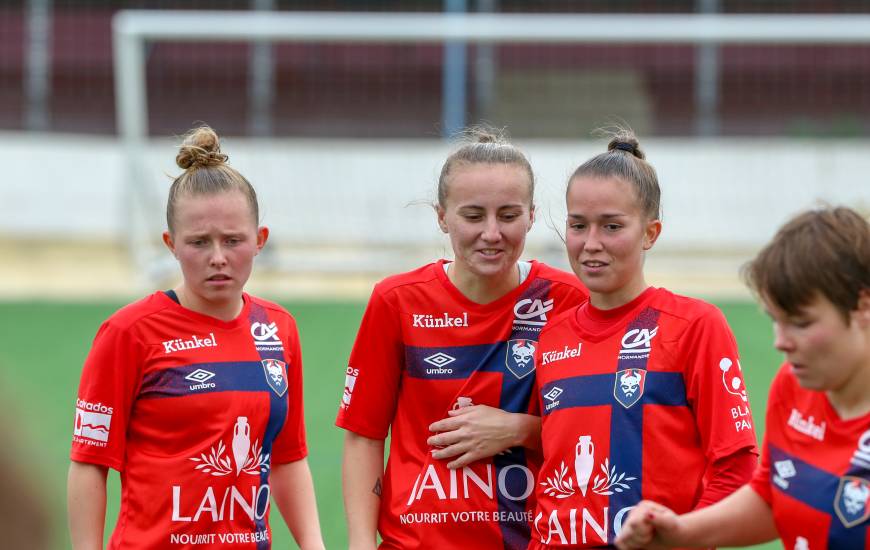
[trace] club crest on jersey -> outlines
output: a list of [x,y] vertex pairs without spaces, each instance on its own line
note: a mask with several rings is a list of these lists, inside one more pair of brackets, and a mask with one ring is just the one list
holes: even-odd
[[534,357],[536,348],[535,342],[531,340],[519,339],[508,340],[505,360],[506,368],[520,380],[525,377],[535,370],[535,361]]
[[639,401],[643,394],[645,385],[646,371],[642,369],[626,369],[616,372],[613,391],[614,397],[624,408],[629,408]]
[[286,374],[286,364],[280,360],[272,359],[265,359],[261,361],[264,370],[266,381],[271,388],[279,397],[284,395],[287,389]]
[[841,480],[836,495],[834,505],[835,511],[845,527],[850,528],[863,522],[870,516],[870,507],[868,507],[868,497],[870,497],[870,482],[862,478],[853,476],[843,476]]

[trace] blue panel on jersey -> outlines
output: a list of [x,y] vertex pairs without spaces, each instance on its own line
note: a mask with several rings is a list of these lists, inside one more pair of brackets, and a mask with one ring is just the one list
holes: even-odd
[[[799,459],[768,443],[767,445],[770,458],[771,487],[829,516],[831,521],[828,536],[828,548],[845,550],[864,549],[867,533],[867,522],[847,528],[836,514],[834,506],[841,478],[829,472],[822,470]],[[788,472],[787,477],[780,475],[777,466],[777,462],[788,466],[783,470]]]
[[[603,374],[573,377],[556,380],[548,383],[541,390],[542,403],[544,404],[544,416],[566,408],[611,405],[624,408],[614,397],[614,388],[616,373]],[[639,401],[632,408],[646,405],[687,406],[685,386],[682,374],[677,372],[663,372],[647,371],[644,392]]]
[[266,392],[273,393],[266,381],[262,364],[256,360],[247,362],[227,362],[194,364],[147,373],[143,378],[139,399],[160,398],[185,396],[206,393],[231,391]]
[[466,346],[438,347],[423,347],[405,346],[405,356],[407,373],[410,377],[436,380],[441,379],[465,379],[475,372],[479,371],[488,372],[505,372],[506,368],[504,357],[506,352],[506,343],[500,343]]

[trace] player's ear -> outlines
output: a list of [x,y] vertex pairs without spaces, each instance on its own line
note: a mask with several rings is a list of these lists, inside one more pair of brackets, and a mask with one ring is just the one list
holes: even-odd
[[859,295],[856,309],[852,313],[852,317],[858,322],[860,327],[866,329],[870,326],[870,289],[864,289],[859,292]]
[[440,229],[445,234],[449,232],[447,223],[446,222],[446,210],[440,205],[435,205],[435,208],[437,216],[437,221]]
[[257,253],[259,253],[265,245],[268,239],[270,233],[268,227],[264,226],[260,226],[257,231]]
[[644,232],[643,241],[643,250],[650,250],[660,235],[662,230],[662,224],[660,220],[657,219],[648,221]]
[[162,239],[165,245],[170,251],[173,255],[177,257],[174,242],[171,233],[168,231],[164,231],[162,235]]

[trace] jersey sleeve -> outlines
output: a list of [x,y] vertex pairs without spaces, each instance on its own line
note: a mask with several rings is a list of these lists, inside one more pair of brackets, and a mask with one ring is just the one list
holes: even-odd
[[371,439],[385,439],[394,416],[398,395],[400,379],[404,365],[404,353],[399,312],[390,305],[380,289],[376,286],[365,312],[351,354],[346,373],[345,386],[336,422],[337,426]]
[[781,400],[784,387],[784,368],[781,368],[771,385],[767,401],[766,422],[766,427],[762,445],[761,460],[750,482],[751,488],[770,506],[772,497],[770,468],[771,468],[768,442],[770,433],[782,426],[783,419],[779,416],[783,410]]
[[144,346],[132,333],[130,328],[120,328],[108,320],[99,329],[84,365],[76,401],[72,448],[70,455],[72,460],[102,465],[122,471],[124,467],[127,427],[131,411],[141,379],[141,370],[145,351]]
[[304,419],[303,392],[303,365],[300,341],[295,323],[291,320],[289,330],[284,333],[288,335],[284,343],[285,349],[289,351],[287,355],[287,393],[288,410],[284,425],[273,444],[272,460],[276,463],[284,463],[299,460],[307,456],[306,434]]
[[735,339],[722,312],[711,306],[693,321],[681,339],[682,350],[680,357],[686,375],[687,397],[694,414],[701,439],[701,443],[708,461],[712,463],[745,447],[755,449],[756,441],[752,419]]

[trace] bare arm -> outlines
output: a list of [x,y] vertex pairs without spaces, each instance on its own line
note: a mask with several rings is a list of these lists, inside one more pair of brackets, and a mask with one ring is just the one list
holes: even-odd
[[776,539],[777,534],[770,506],[748,485],[746,485],[714,505],[682,515],[677,515],[667,508],[651,501],[644,501],[631,511],[616,541],[617,547],[623,550],[668,548],[677,546],[687,547],[742,546],[758,544]]
[[106,481],[108,469],[103,466],[73,461],[70,465],[68,474],[67,501],[68,519],[72,546],[74,550],[101,550],[103,546],[103,538],[106,508]]
[[541,421],[539,416],[517,413],[510,413],[498,408],[481,405],[476,405],[449,411],[449,417],[431,424],[429,430],[436,433],[427,440],[428,444],[437,447],[443,447],[433,452],[432,456],[437,459],[458,458],[447,464],[448,468],[454,469],[463,467],[477,460],[493,456],[513,447],[524,447],[539,451],[541,447]]
[[372,550],[376,548],[377,521],[380,508],[382,483],[384,468],[384,440],[370,439],[349,431],[345,435],[342,472],[343,493],[348,530],[349,548],[353,550]]
[[293,462],[274,465],[270,477],[270,482],[273,498],[279,509],[298,546],[303,550],[321,550],[325,548],[322,538],[314,491],[313,483],[307,460],[303,459]]

